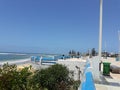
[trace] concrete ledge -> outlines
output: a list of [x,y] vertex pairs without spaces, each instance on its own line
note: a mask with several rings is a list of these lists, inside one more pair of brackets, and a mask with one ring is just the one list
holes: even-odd
[[113,86],[107,85],[95,84],[96,90],[120,90],[120,87]]

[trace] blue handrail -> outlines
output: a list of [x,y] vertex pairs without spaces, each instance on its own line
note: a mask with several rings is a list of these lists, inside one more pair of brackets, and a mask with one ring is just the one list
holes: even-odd
[[96,90],[94,83],[93,76],[91,71],[87,71],[87,70],[90,66],[90,63],[88,62],[87,61],[84,71],[85,80],[81,82],[81,85],[80,90]]

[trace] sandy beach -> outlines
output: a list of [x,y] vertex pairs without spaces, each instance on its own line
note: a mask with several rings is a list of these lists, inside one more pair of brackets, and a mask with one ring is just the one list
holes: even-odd
[[30,58],[26,58],[28,59],[24,59],[14,60],[4,61],[0,61],[0,65],[3,65],[5,63],[14,64],[18,64],[16,65],[25,63],[30,62]]
[[16,64],[18,69],[21,69],[25,67],[30,67],[28,66],[32,65],[30,58],[26,58],[28,59],[22,59],[16,60],[12,61],[14,60],[6,61],[0,61],[0,66],[4,65],[6,63],[11,64],[9,65]]
[[[32,64],[29,60],[29,62],[25,62],[21,64],[19,64],[17,65],[17,69],[20,70],[24,68],[24,67],[28,67],[33,65]],[[32,69],[33,69],[33,68],[32,67]]]

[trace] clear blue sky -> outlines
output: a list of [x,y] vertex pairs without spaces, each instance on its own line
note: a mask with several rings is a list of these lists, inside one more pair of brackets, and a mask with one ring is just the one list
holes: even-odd
[[[88,49],[95,48],[98,50],[98,46],[99,24],[99,0],[0,0],[0,51],[24,52],[30,52],[51,53],[63,53],[67,52],[72,49],[77,51],[86,52]],[[106,41],[106,45],[107,51],[118,51],[118,30],[120,30],[120,0],[102,0],[104,1],[103,12],[103,51],[105,48],[105,43]]]

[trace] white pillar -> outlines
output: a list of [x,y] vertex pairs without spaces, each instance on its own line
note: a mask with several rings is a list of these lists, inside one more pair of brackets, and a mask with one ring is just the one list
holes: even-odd
[[101,60],[101,56],[102,48],[102,14],[103,4],[103,0],[100,0],[100,17],[99,30],[99,60]]
[[92,74],[93,72],[93,77],[94,81],[100,81],[100,77],[99,66],[99,57],[97,56],[92,58],[91,57],[92,64],[91,62],[91,66],[93,69]]
[[119,53],[118,58],[120,61],[120,31],[118,31],[118,35],[119,43],[119,50],[118,55]]
[[102,8],[103,0],[100,0],[100,17],[99,30],[99,48],[98,55],[99,53],[98,57],[96,57],[92,58],[92,62],[93,72],[94,79],[95,81],[99,81],[100,79],[99,65],[99,64],[101,60],[102,46]]

